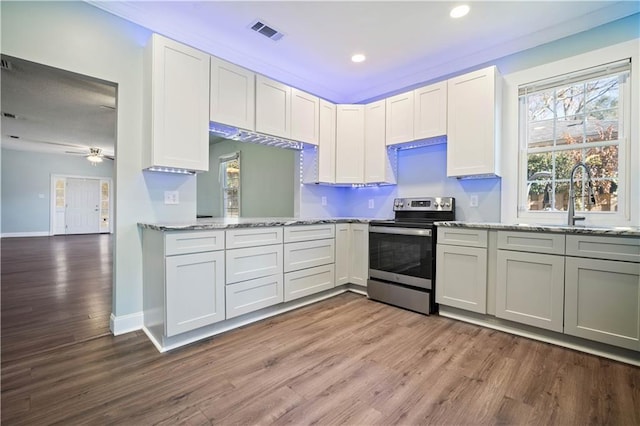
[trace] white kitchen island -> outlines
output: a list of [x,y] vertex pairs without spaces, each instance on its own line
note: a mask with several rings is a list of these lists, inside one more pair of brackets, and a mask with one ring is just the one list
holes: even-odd
[[[143,239],[143,281],[144,331],[158,349],[162,352],[349,291],[366,294],[366,280],[361,278],[368,276],[368,241],[361,235],[367,235],[368,220],[352,218],[312,219],[286,218],[246,218],[232,219],[214,218],[182,223],[140,223]],[[341,232],[336,236],[336,225]]]

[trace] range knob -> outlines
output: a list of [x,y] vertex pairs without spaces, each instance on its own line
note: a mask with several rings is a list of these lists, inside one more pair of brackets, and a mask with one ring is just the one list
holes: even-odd
[[441,206],[438,202],[434,202],[434,207],[436,207],[436,208],[440,206]]
[[450,207],[450,203],[446,203],[445,206],[445,207],[449,208]]

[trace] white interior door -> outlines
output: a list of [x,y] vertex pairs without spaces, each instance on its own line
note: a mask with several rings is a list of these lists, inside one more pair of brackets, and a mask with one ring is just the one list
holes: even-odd
[[65,218],[66,234],[77,234],[100,233],[100,179],[82,179],[68,178],[66,182],[66,205]]

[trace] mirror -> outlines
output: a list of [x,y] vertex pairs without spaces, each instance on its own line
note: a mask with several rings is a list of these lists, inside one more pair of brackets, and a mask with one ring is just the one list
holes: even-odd
[[[223,139],[210,135],[209,171],[197,174],[197,217],[224,217],[226,211],[228,216],[233,217],[235,208],[224,208],[223,199],[239,205],[239,217],[294,217],[294,199],[298,162],[298,153],[293,150]],[[226,160],[237,154],[241,158],[238,189],[239,199],[235,201],[229,199],[229,182],[224,171],[219,166]]]

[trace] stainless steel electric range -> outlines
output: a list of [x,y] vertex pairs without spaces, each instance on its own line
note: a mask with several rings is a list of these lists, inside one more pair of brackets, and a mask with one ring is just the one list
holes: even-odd
[[437,221],[448,221],[455,220],[455,199],[451,197],[423,197],[419,198],[399,198],[394,200],[395,220],[370,221],[369,230],[369,278],[367,287],[369,298],[428,315],[436,311],[435,298],[435,256],[436,233],[433,223]]

